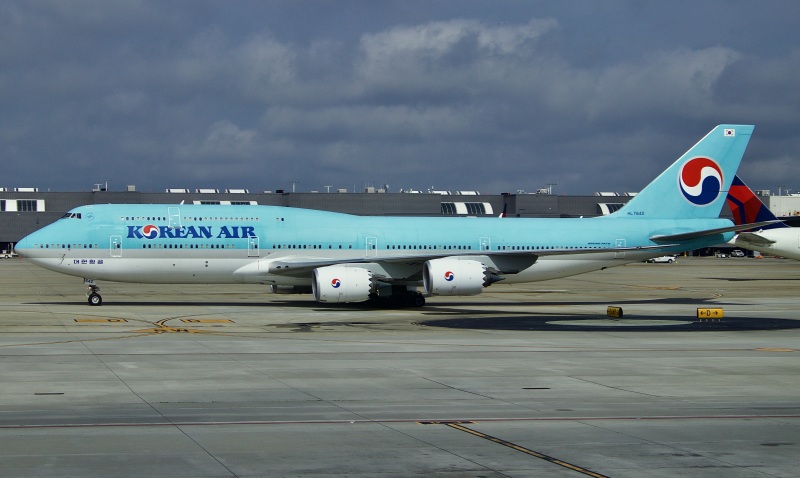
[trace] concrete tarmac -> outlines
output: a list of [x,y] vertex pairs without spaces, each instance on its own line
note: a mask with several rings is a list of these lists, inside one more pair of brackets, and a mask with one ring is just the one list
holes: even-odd
[[[0,477],[324,477],[606,477],[797,477],[800,457],[800,262],[778,259],[680,258],[677,264],[635,264],[560,280],[523,285],[494,284],[478,297],[430,299],[422,309],[371,309],[363,306],[318,304],[308,295],[269,295],[263,286],[176,286],[102,283],[103,307],[87,306],[82,280],[45,271],[18,259],[0,261]],[[697,308],[723,308],[723,319],[697,321]],[[623,318],[607,317],[607,306],[622,307]]]

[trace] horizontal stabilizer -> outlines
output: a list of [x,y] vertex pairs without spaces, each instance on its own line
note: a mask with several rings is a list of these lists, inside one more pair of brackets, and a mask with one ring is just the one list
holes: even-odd
[[729,232],[735,232],[767,226],[782,221],[778,220],[769,220],[755,223],[740,225],[736,225],[728,227],[688,232],[675,234],[663,235],[658,235],[650,237],[650,240],[661,243],[668,242],[680,242],[693,240],[702,237]]
[[736,241],[736,245],[743,245],[747,244],[759,247],[772,245],[776,243],[776,241],[767,238],[757,233],[751,232],[742,232],[737,236]]

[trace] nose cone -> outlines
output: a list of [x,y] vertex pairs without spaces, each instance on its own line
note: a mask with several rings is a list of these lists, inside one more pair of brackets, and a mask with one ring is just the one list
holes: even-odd
[[16,243],[14,249],[17,254],[22,257],[29,257],[33,247],[35,243],[35,237],[38,233],[38,231],[33,233],[26,236]]
[[21,257],[34,258],[45,253],[44,249],[48,243],[59,237],[58,231],[53,231],[53,225],[51,224],[29,234],[18,241],[14,248],[15,252]]

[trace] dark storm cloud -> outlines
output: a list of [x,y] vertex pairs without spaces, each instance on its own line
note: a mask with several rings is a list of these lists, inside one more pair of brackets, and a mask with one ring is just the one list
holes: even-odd
[[245,187],[255,190],[288,188],[291,181],[300,180],[299,191],[389,183],[393,188],[475,189],[487,192],[532,190],[554,181],[560,193],[638,190],[715,125],[722,122],[756,123],[757,129],[740,171],[750,186],[760,188],[800,183],[796,157],[800,142],[795,131],[800,114],[800,37],[792,20],[800,9],[794,3],[704,2],[606,2],[599,4],[560,2],[128,2],[84,1],[76,2],[7,2],[0,6],[0,152],[4,166],[0,187],[33,186],[58,190],[86,189],[99,180],[112,179],[114,189],[135,183],[141,191],[173,187]]

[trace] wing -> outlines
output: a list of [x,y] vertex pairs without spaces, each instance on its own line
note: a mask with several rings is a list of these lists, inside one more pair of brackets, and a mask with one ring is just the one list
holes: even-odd
[[345,265],[372,264],[378,270],[377,275],[390,282],[395,279],[410,280],[421,280],[422,265],[429,260],[451,257],[481,259],[495,274],[514,274],[533,265],[540,257],[549,256],[614,252],[628,252],[666,249],[677,244],[662,244],[660,245],[634,247],[553,249],[530,251],[446,251],[442,250],[416,251],[412,254],[396,255],[389,257],[369,257],[342,259],[330,259],[314,257],[288,257],[270,261],[268,270],[269,274],[301,278],[308,277],[314,269],[334,265]]
[[432,250],[423,251],[417,250],[403,254],[388,256],[368,256],[357,258],[330,258],[306,256],[289,256],[271,260],[267,259],[258,266],[249,265],[237,271],[243,275],[256,274],[265,274],[290,277],[301,279],[310,277],[314,269],[330,266],[343,265],[363,266],[370,269],[373,274],[388,282],[407,282],[421,280],[422,268],[425,261],[449,257],[462,259],[473,258],[482,262],[495,274],[515,274],[535,264],[540,257],[549,256],[648,251],[662,251],[680,246],[684,242],[706,236],[760,227],[780,221],[764,221],[764,222],[720,228],[667,234],[656,234],[649,239],[659,244],[648,246],[618,247],[601,248],[597,247],[581,248],[500,251]]

